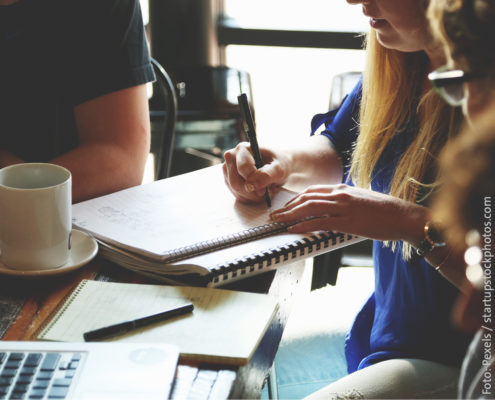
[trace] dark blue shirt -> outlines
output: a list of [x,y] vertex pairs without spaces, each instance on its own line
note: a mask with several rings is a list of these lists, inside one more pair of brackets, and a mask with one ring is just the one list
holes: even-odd
[[[405,261],[402,256],[402,241],[394,251],[379,241],[373,241],[373,256],[375,276],[375,290],[356,317],[346,338],[345,349],[349,373],[380,361],[393,358],[418,358],[459,365],[465,353],[469,338],[459,333],[451,322],[451,308],[458,294],[458,290],[444,278],[421,257],[414,254],[411,260]],[[345,173],[343,179],[352,184],[348,179],[349,166],[353,148],[358,136],[359,106],[362,87],[360,81],[338,109],[314,117],[312,123],[313,134],[320,124],[325,124],[323,135],[327,136],[343,160]],[[388,145],[373,171],[371,185],[372,190],[388,194],[395,169],[400,158],[414,138],[416,132],[413,122],[397,133]]]

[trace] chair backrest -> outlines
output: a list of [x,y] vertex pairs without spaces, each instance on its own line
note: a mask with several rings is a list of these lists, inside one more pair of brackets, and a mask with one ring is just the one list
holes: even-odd
[[332,80],[330,94],[329,109],[333,109],[339,106],[346,95],[350,93],[354,87],[358,82],[363,72],[354,71],[350,71],[335,75]]
[[150,100],[150,113],[152,137],[151,142],[151,151],[154,155],[155,159],[155,179],[162,179],[170,176],[172,158],[174,147],[175,131],[178,109],[177,102],[177,98],[174,86],[169,76],[162,66],[152,57],[151,62],[157,79],[153,85],[153,94]]

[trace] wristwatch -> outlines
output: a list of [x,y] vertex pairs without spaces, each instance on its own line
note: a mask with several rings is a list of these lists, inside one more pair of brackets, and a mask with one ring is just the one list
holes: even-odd
[[425,224],[424,229],[424,238],[416,249],[417,254],[420,256],[424,256],[430,252],[437,247],[442,247],[446,246],[443,236],[440,230],[436,227],[434,222],[429,221]]

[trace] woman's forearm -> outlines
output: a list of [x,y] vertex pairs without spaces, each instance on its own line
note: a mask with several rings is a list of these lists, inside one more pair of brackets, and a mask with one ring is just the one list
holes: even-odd
[[291,169],[287,185],[295,188],[301,190],[311,185],[318,184],[332,184],[342,182],[343,168],[342,162],[337,152],[331,145],[330,141],[324,135],[315,135],[301,143],[301,146],[294,146],[288,152]]

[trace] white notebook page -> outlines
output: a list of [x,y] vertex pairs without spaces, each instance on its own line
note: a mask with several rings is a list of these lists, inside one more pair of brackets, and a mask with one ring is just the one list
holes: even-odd
[[83,336],[84,332],[117,323],[157,313],[190,302],[194,305],[194,312],[138,329],[130,333],[109,340],[141,342],[158,342],[174,344],[178,346],[183,357],[195,359],[215,359],[234,364],[242,364],[249,358],[269,325],[278,306],[276,300],[267,295],[208,288],[202,288],[104,282],[85,280],[61,309],[48,325],[40,333],[37,339],[57,341],[84,341]]
[[269,213],[285,204],[295,193],[283,189],[273,197],[270,210],[264,203],[254,205],[242,203],[236,200],[225,185],[221,167],[215,166],[205,169],[129,189],[73,205],[73,220],[76,227],[93,233],[95,237],[150,255],[163,255],[168,251],[239,232],[246,229],[270,223]]

